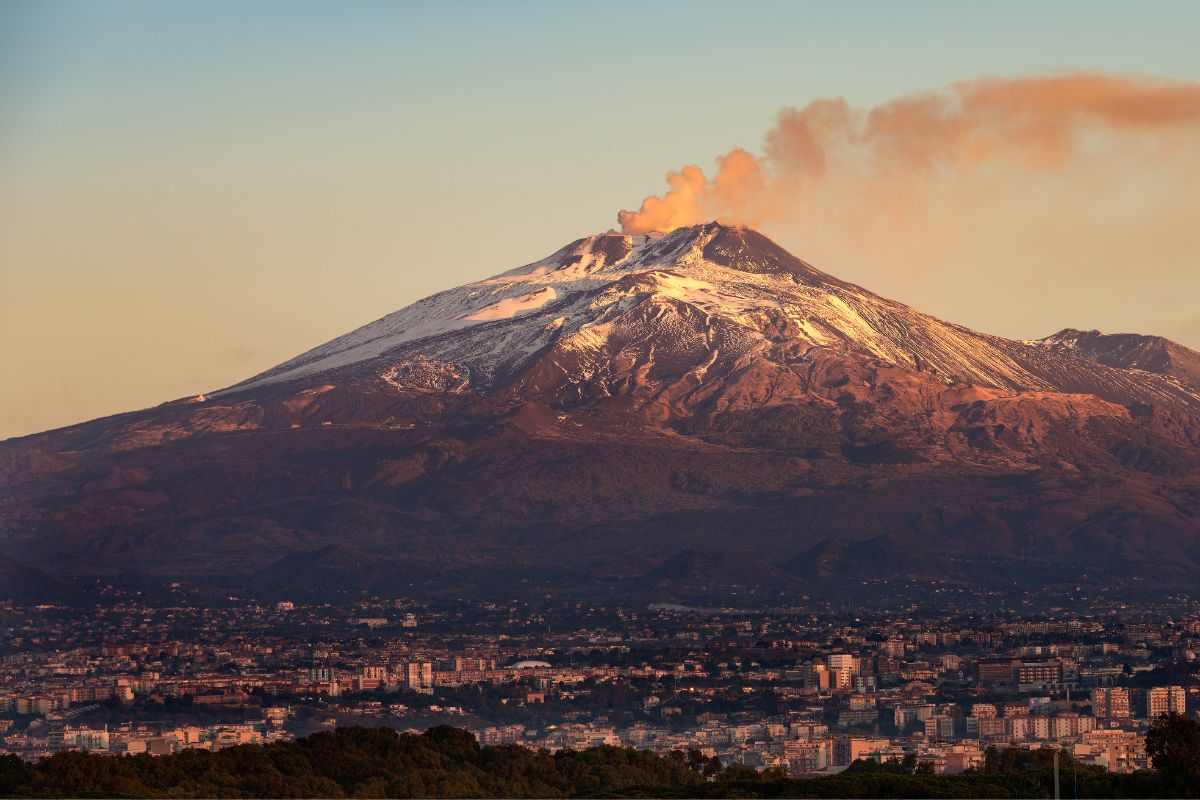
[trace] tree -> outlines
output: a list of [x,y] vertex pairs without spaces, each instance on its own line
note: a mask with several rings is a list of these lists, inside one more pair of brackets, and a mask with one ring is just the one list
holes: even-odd
[[10,754],[8,755],[0,755],[0,794],[7,795],[16,795],[21,787],[29,786],[33,776],[33,770],[18,756]]
[[1194,793],[1200,785],[1200,724],[1186,714],[1172,713],[1160,715],[1151,725],[1146,735],[1146,749],[1151,759],[1153,768],[1168,782],[1184,787],[1191,787]]
[[468,731],[450,726],[440,725],[429,729],[422,735],[430,744],[439,751],[459,761],[473,763],[478,761],[481,748],[475,736]]

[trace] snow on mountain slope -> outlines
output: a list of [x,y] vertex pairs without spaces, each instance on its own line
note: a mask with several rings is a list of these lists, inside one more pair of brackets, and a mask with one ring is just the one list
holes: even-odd
[[556,291],[550,287],[545,287],[522,296],[511,298],[506,298],[495,302],[476,312],[462,318],[469,321],[492,321],[502,319],[508,319],[527,312],[535,310],[556,298]]
[[473,388],[488,390],[506,384],[542,354],[574,352],[578,358],[557,360],[566,383],[576,383],[626,358],[646,373],[693,372],[702,378],[719,361],[731,369],[754,358],[799,359],[817,348],[919,371],[947,385],[968,384],[1013,391],[1059,391],[1092,393],[1114,402],[1146,401],[1200,407],[1200,393],[1177,382],[1075,356],[1064,349],[1007,340],[946,322],[827,275],[790,254],[754,230],[711,223],[659,235],[604,234],[577,240],[542,260],[432,296],[312,350],[225,391],[242,391],[274,384],[344,374],[382,374],[414,358],[455,364]]

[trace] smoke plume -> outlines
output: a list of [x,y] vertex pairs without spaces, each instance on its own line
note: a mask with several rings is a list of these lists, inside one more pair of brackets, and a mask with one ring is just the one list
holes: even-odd
[[694,164],[667,175],[668,192],[646,198],[637,211],[620,211],[618,219],[625,233],[661,232],[715,218],[754,226],[838,226],[875,234],[934,219],[953,221],[960,213],[989,206],[995,196],[1019,202],[1022,193],[1046,192],[1083,210],[1099,194],[1153,191],[1195,198],[1194,181],[1200,150],[1200,83],[1088,73],[1069,73],[1014,79],[991,78],[954,84],[945,90],[906,96],[867,110],[854,108],[841,99],[819,99],[802,108],[784,108],[763,142],[759,156],[738,148],[719,158],[711,180]]

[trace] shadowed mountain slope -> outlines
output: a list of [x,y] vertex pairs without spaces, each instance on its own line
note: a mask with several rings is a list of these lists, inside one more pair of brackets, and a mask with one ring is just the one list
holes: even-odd
[[1043,583],[1137,579],[1187,589],[1200,577],[1200,402],[1194,352],[1166,340],[1065,331],[1043,340],[1018,343],[948,323],[825,274],[752,230],[712,224],[657,235],[585,237],[532,264],[426,298],[228,389],[0,444],[0,555],[63,577],[124,573],[141,580],[184,579],[263,593],[496,593],[518,586],[540,591],[607,592],[618,586],[647,599],[722,592],[752,585],[778,599],[801,590],[805,579],[943,578],[990,585],[1019,579]]

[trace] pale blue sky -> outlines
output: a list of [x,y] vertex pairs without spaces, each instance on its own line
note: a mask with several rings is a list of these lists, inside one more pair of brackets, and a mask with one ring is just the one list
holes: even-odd
[[[838,95],[861,107],[965,79],[1079,69],[1200,80],[1200,3],[714,3],[173,2],[9,0],[0,5],[0,347],[8,379],[0,400],[0,437],[30,432],[224,386],[434,291],[538,258],[573,238],[615,225],[615,213],[662,189],[663,173],[690,161],[706,166],[734,145],[757,148],[780,107]],[[948,318],[1008,336],[1043,335],[1065,325],[1154,328],[1153,303],[1117,313],[1095,298],[1052,299],[1023,316],[1004,317],[991,301],[973,303],[926,280],[904,281],[857,264],[821,266]],[[1157,330],[1200,345],[1200,317],[1180,310]],[[770,231],[804,256],[785,231]]]

